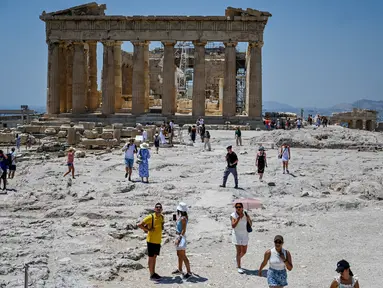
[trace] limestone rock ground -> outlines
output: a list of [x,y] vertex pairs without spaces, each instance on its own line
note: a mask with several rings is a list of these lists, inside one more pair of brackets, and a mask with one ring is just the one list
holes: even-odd
[[[240,190],[233,189],[233,179],[229,177],[228,188],[220,188],[224,166],[225,146],[234,143],[233,131],[212,131],[212,152],[202,152],[202,143],[196,143],[194,147],[185,145],[160,150],[160,155],[153,154],[150,163],[150,184],[130,183],[124,178],[123,154],[119,151],[99,155],[87,153],[85,158],[75,160],[76,173],[80,175],[70,184],[62,176],[66,169],[65,158],[47,157],[22,162],[18,165],[16,178],[10,181],[8,195],[0,195],[0,287],[23,287],[23,263],[30,263],[30,287],[155,287],[155,283],[149,282],[145,253],[145,234],[134,226],[158,202],[162,202],[167,223],[164,235],[164,244],[158,261],[157,272],[166,278],[162,281],[170,287],[267,287],[266,279],[257,277],[256,273],[265,250],[273,245],[272,240],[277,233],[285,236],[285,248],[291,251],[295,267],[288,275],[290,287],[301,288],[328,287],[335,274],[335,263],[344,257],[351,263],[354,273],[359,276],[362,287],[381,287],[383,249],[379,249],[382,237],[383,197],[382,153],[351,150],[292,148],[291,175],[283,175],[276,150],[267,149],[269,165],[262,184],[254,173],[256,143],[277,137],[276,132],[243,131],[244,146],[233,149],[239,156],[239,170]],[[262,201],[265,208],[249,212],[255,222],[254,231],[250,236],[249,250],[243,261],[247,273],[241,276],[236,272],[234,260],[235,250],[231,243],[229,215],[233,210],[231,203],[237,197],[255,197]],[[182,200],[191,206],[188,233],[188,252],[193,272],[200,276],[185,282],[179,277],[172,278],[170,274],[176,267],[177,259],[172,243],[174,236],[174,223],[171,219],[176,206]],[[284,132],[283,137],[311,137],[318,131],[306,130]],[[371,140],[381,134],[370,133]],[[276,186],[269,186],[267,182],[274,182]],[[136,169],[133,178],[138,180]]]

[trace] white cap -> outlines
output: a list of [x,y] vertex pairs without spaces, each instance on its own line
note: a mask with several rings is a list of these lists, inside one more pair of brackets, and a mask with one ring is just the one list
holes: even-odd
[[183,212],[187,212],[188,208],[187,209],[187,204],[183,202],[180,202],[178,206],[177,205],[177,210]]

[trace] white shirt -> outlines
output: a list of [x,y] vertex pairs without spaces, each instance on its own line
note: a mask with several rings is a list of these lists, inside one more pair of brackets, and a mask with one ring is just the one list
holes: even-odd
[[[125,144],[124,148],[123,148],[125,151],[125,158],[128,159],[134,159],[134,152],[136,148],[136,145],[135,144]],[[129,145],[129,147],[127,146]]]
[[169,124],[169,125],[173,131],[174,123],[171,121]]
[[143,138],[143,140],[146,140],[147,138],[147,132],[145,129],[142,134]]
[[16,156],[16,152],[12,152],[11,155],[12,164],[10,165],[16,165],[16,161],[15,160]]
[[[245,214],[242,219],[241,219],[237,225],[233,230],[233,234],[240,235],[246,235],[248,234],[247,229],[247,219]],[[234,219],[236,219],[240,216],[235,212],[234,211],[231,215],[231,217]]]
[[[276,250],[275,247],[271,249],[270,248],[271,253],[269,261],[270,268],[277,270],[283,270],[286,268],[285,264],[281,258],[280,258],[279,254]],[[282,252],[284,255],[287,260],[287,255],[286,250],[282,248]]]

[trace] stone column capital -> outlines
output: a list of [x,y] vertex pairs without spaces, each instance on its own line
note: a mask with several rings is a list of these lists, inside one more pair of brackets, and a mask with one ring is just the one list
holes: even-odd
[[173,46],[178,42],[176,41],[161,41],[161,43],[165,46]]
[[97,45],[98,41],[90,40],[91,41],[87,41],[85,42],[89,45]]
[[238,43],[239,42],[224,42],[225,47],[236,47]]
[[150,41],[136,40],[132,40],[131,43],[135,46],[145,46],[150,44]]
[[262,41],[255,41],[253,42],[249,42],[248,45],[249,43],[249,48],[262,48],[264,44],[264,42]]
[[196,46],[203,46],[204,47],[207,43],[207,41],[202,41],[196,40],[198,41],[193,41],[193,45]]
[[84,45],[84,42],[82,41],[73,41],[72,44],[75,45]]
[[106,41],[101,41],[104,46],[114,46],[114,42],[116,41],[108,40]]

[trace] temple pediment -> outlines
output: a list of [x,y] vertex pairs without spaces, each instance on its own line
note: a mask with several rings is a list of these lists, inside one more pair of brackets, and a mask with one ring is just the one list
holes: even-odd
[[44,10],[40,18],[48,16],[84,16],[88,15],[95,16],[103,16],[105,15],[106,5],[104,4],[97,4],[96,2],[93,2],[89,3],[77,6],[54,12],[46,13]]

